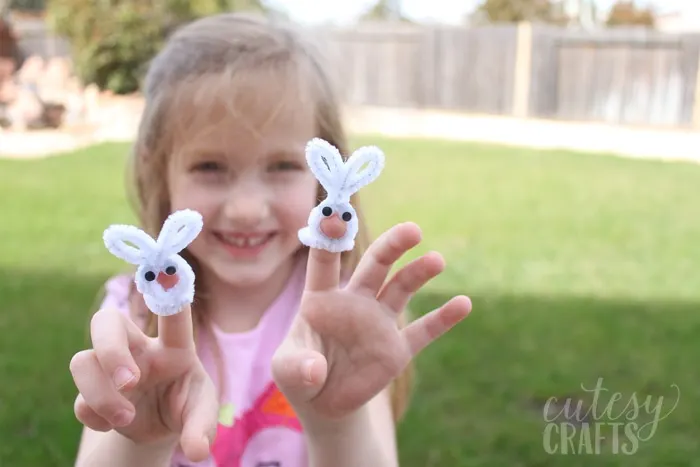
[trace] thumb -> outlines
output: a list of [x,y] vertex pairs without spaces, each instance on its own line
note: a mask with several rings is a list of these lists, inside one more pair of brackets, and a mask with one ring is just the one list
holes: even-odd
[[307,348],[301,349],[279,347],[272,360],[272,373],[276,384],[293,405],[296,402],[306,402],[314,398],[324,386],[328,371],[326,358],[319,352]]
[[207,378],[201,384],[199,390],[190,391],[185,411],[183,413],[183,427],[180,440],[180,445],[185,456],[192,462],[203,462],[209,457],[211,448],[215,438],[218,421],[218,407],[213,383]]

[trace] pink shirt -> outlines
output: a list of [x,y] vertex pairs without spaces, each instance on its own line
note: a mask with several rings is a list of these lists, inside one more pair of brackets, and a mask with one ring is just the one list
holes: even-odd
[[[270,362],[274,352],[286,335],[297,311],[304,285],[306,261],[300,261],[284,290],[263,316],[256,328],[244,333],[228,334],[215,327],[214,334],[220,348],[224,366],[225,390],[220,408],[218,429],[210,460],[200,463],[189,462],[178,450],[173,457],[171,467],[306,467],[308,463],[305,443],[300,425],[290,406],[271,378]],[[113,278],[106,284],[107,294],[101,307],[115,307],[128,315],[127,293],[132,276],[125,275]],[[201,341],[197,351],[204,366],[215,383],[219,387],[218,375],[212,347],[209,342]]]

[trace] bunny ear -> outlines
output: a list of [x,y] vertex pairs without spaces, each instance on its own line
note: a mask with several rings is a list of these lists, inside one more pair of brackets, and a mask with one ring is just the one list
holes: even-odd
[[155,252],[157,247],[155,241],[145,232],[134,226],[128,225],[113,225],[106,229],[103,235],[103,240],[106,247],[113,255],[132,264],[137,265],[145,261]]
[[342,189],[349,196],[355,193],[365,186],[377,179],[384,167],[385,161],[384,153],[378,148],[374,146],[368,146],[357,149],[351,156],[346,163],[347,174]]
[[171,214],[165,221],[157,241],[162,255],[167,256],[178,253],[187,247],[199,234],[203,226],[203,220],[201,214],[193,210],[185,209]]
[[307,143],[306,150],[306,160],[312,172],[326,190],[327,191],[337,188],[337,184],[344,172],[344,162],[338,149],[323,139],[315,138]]

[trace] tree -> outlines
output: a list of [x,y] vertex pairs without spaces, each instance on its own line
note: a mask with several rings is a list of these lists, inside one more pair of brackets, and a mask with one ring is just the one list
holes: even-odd
[[264,5],[263,1],[257,0],[228,0],[223,3],[227,3],[228,9],[232,10],[257,11],[262,12],[267,11],[267,7]]
[[229,10],[265,10],[263,2],[258,0],[161,0],[157,1],[131,0],[107,1],[85,0],[51,0],[48,4],[47,18],[54,31],[68,40],[71,44],[73,61],[77,73],[83,82],[96,84],[100,89],[108,89],[119,94],[131,93],[139,89],[146,65],[161,48],[168,34],[182,24],[203,16]]
[[395,20],[407,22],[410,21],[401,13],[401,0],[379,0],[361,17],[361,21],[365,21],[380,20],[384,21]]
[[613,6],[610,11],[606,22],[608,26],[643,26],[653,28],[655,25],[655,14],[651,7],[644,8],[638,7],[632,0],[618,0]]
[[484,16],[491,22],[507,22],[540,21],[551,22],[555,20],[556,16],[555,11],[550,0],[485,0],[478,8],[479,13]]

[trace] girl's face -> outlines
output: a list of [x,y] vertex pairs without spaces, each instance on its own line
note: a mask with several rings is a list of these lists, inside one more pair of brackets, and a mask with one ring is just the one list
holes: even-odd
[[243,93],[251,97],[236,102],[236,116],[221,102],[198,102],[183,111],[206,112],[207,118],[184,129],[177,137],[178,142],[168,170],[169,191],[172,211],[187,208],[195,209],[203,215],[205,227],[188,249],[200,263],[204,274],[211,275],[225,284],[239,288],[265,285],[269,280],[284,281],[291,267],[295,253],[301,245],[298,239],[298,230],[306,225],[310,211],[317,202],[317,182],[305,162],[305,145],[316,133],[315,119],[309,105],[302,105],[290,99],[285,102],[264,83],[257,83],[257,92],[247,90]]

